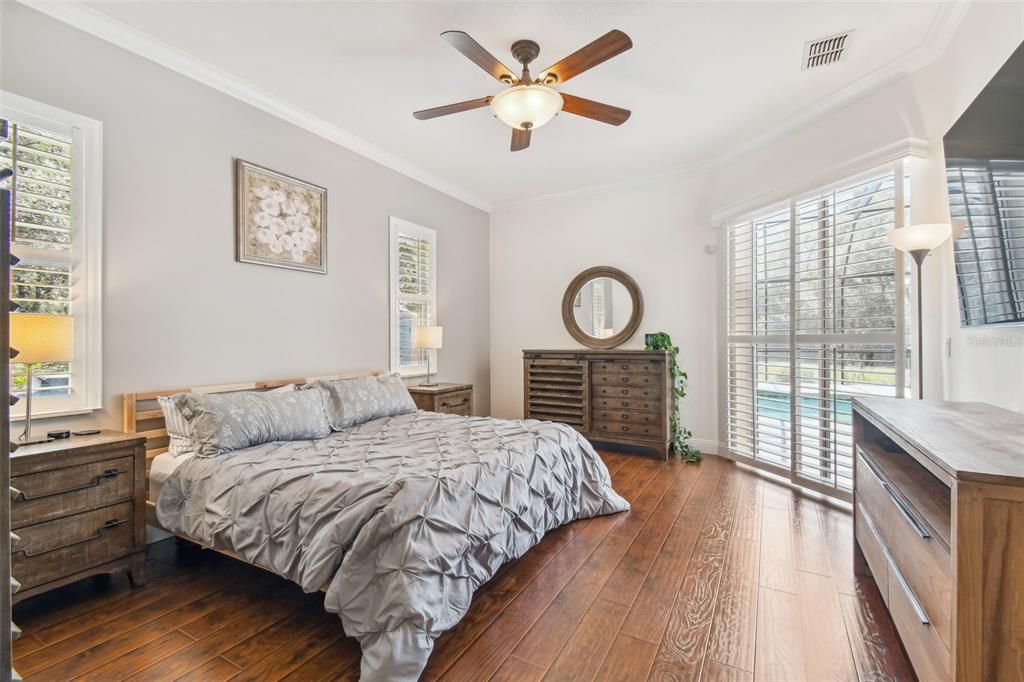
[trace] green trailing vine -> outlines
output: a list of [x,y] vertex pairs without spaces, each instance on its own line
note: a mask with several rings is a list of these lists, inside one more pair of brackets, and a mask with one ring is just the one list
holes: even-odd
[[686,428],[681,425],[679,415],[679,401],[686,396],[688,374],[679,367],[677,360],[679,348],[673,344],[670,335],[664,332],[658,332],[649,336],[650,340],[646,345],[646,350],[652,351],[656,350],[667,351],[669,355],[669,369],[673,384],[672,389],[672,407],[670,420],[671,432],[671,441],[673,450],[679,454],[684,462],[699,462],[702,458],[701,452],[688,443],[693,434]]

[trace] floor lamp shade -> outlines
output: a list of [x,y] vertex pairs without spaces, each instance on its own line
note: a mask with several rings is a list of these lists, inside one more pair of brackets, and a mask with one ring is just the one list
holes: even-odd
[[10,344],[20,352],[12,362],[23,364],[32,364],[54,362],[70,362],[73,358],[73,318],[69,316],[46,314],[24,313],[12,313],[10,317]]
[[918,397],[923,399],[924,395],[923,383],[924,379],[923,362],[923,285],[922,268],[926,257],[936,248],[945,242],[952,234],[951,224],[920,224],[907,226],[890,231],[887,236],[890,243],[898,250],[909,254],[914,260],[917,266],[916,290],[917,308],[917,355],[915,359],[918,370]]

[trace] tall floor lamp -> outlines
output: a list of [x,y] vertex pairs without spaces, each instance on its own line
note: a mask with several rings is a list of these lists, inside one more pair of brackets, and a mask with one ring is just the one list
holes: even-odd
[[917,276],[916,280],[917,318],[917,340],[918,398],[923,400],[923,320],[922,297],[922,268],[925,258],[951,236],[951,224],[920,224],[899,228],[888,233],[889,242],[901,252],[909,253],[916,263]]

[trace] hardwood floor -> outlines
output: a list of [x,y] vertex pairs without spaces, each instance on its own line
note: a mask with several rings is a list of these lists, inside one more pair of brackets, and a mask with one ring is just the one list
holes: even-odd
[[[576,522],[552,532],[480,590],[463,622],[440,638],[423,678],[429,680],[876,680],[914,679],[874,582],[853,575],[851,518],[847,513],[794,492],[714,456],[696,466],[604,452],[616,489],[633,503],[631,512]],[[15,665],[27,680],[353,680],[359,676],[359,647],[343,634],[337,617],[323,612],[321,594],[306,595],[287,581],[219,555],[170,540],[150,545],[150,583],[133,591],[121,576],[86,581],[18,604],[14,617],[26,633],[15,644]]]

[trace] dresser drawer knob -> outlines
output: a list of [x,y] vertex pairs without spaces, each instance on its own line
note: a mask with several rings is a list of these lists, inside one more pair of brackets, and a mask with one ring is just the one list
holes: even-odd
[[621,368],[624,371],[628,371],[629,367],[629,365],[627,364],[623,364],[622,363]]
[[630,415],[627,413],[623,413],[620,417],[624,420],[628,420],[630,419]]
[[628,383],[629,381],[629,377],[622,377],[621,379],[622,383]]
[[626,432],[627,432],[630,430],[629,426],[625,426],[625,425],[621,427],[621,431]]
[[628,389],[622,389],[621,392],[624,395],[628,395],[629,391]]
[[82,485],[51,492],[33,495],[30,495],[20,490],[15,493],[12,487],[12,501],[21,500],[28,501],[75,492],[99,486],[104,480],[116,477],[123,472],[116,468],[110,468],[95,477],[92,482]]
[[622,401],[622,407],[624,408],[628,408],[629,406],[629,401]]
[[61,550],[98,539],[107,530],[126,523],[128,519],[112,519],[107,521],[101,526],[97,530],[94,534],[88,537],[60,545],[40,551],[32,552],[26,549],[19,549],[12,552],[12,554],[22,553],[26,558],[31,558]]

